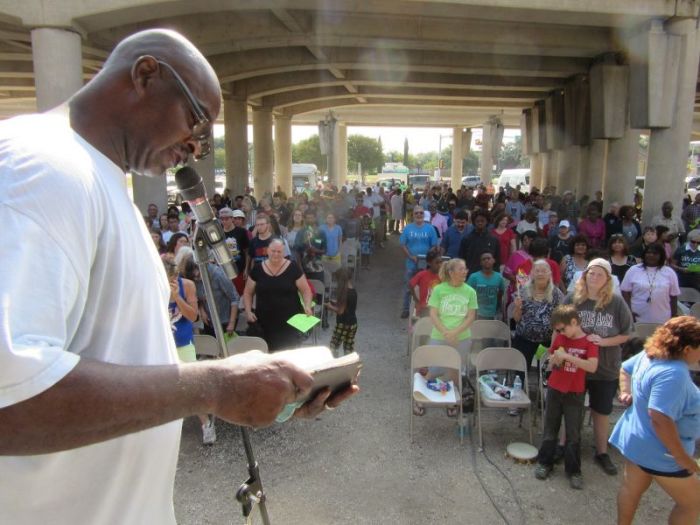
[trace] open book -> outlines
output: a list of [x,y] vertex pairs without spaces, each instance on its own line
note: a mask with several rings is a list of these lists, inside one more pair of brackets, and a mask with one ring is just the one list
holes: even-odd
[[329,386],[333,392],[341,391],[357,380],[362,364],[359,355],[355,352],[336,358],[328,347],[316,346],[314,347],[306,347],[274,353],[274,357],[285,359],[291,362],[310,373],[314,378],[314,383],[310,394],[296,400],[299,406],[312,397],[320,390]]

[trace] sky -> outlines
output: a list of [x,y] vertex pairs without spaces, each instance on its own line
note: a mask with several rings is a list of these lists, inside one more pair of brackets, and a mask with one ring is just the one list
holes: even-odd
[[[394,151],[403,152],[404,139],[408,138],[410,154],[414,154],[430,152],[437,152],[440,145],[443,149],[452,144],[452,128],[398,127],[356,126],[348,126],[347,136],[357,134],[375,138],[381,137],[384,152]],[[309,125],[292,125],[292,142],[295,144],[314,135],[318,134],[318,127]],[[511,142],[515,136],[520,134],[519,129],[506,129],[504,135],[504,142]],[[475,146],[474,141],[481,138],[481,128],[474,128],[472,136],[472,150],[481,149]],[[215,136],[219,137],[224,134],[224,125],[215,125]],[[248,138],[252,140],[252,126],[248,126]]]

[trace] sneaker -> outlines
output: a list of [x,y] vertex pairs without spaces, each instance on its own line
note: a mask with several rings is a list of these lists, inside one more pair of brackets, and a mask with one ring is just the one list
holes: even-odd
[[213,421],[210,420],[202,426],[202,445],[212,445],[216,440],[216,434],[215,427]]
[[534,472],[536,479],[542,480],[546,480],[554,468],[550,465],[538,464]]
[[401,319],[407,319],[409,317],[409,313],[406,309],[405,311],[402,311],[401,315]]
[[577,490],[582,490],[583,488],[583,479],[581,474],[577,473],[570,476],[569,480],[571,488]]
[[594,460],[601,468],[605,473],[611,476],[617,475],[618,470],[612,461],[607,453],[597,454],[594,456]]
[[517,408],[510,408],[508,411],[508,415],[514,417],[516,417],[520,415],[520,410]]

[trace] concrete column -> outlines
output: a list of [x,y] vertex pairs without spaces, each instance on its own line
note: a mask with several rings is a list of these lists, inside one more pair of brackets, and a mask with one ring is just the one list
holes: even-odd
[[226,180],[225,187],[231,190],[232,196],[244,194],[244,190],[248,183],[248,129],[247,104],[244,98],[224,99],[225,152],[226,160]]
[[559,151],[559,156],[558,177],[556,183],[559,193],[568,190],[575,191],[577,186],[579,167],[580,169],[580,146],[571,145]]
[[632,204],[639,159],[639,141],[640,131],[631,129],[627,126],[622,138],[609,140],[608,145],[607,170],[602,190],[605,204],[604,208],[607,209],[612,202],[617,202],[621,204]]
[[587,183],[586,182],[589,172],[590,146],[579,146],[578,168],[573,190],[576,196],[581,196],[583,193]]
[[58,28],[41,27],[31,30],[33,66],[36,90],[37,110],[41,112],[52,108],[64,102],[83,86],[81,36],[72,31]]
[[132,178],[133,201],[144,217],[147,213],[148,205],[152,203],[157,205],[160,214],[165,213],[167,209],[167,181],[165,175],[154,177],[132,174]]
[[262,106],[253,108],[253,136],[254,158],[253,172],[254,188],[254,195],[259,200],[265,193],[273,191],[273,168],[272,115],[272,109],[269,107]]
[[337,170],[338,174],[338,187],[347,184],[348,166],[348,152],[347,129],[347,124],[337,124],[338,146],[338,153],[337,158],[338,166]]
[[602,189],[607,166],[607,149],[608,141],[605,139],[593,139],[590,146],[588,162],[588,176],[584,178],[582,186],[577,197],[581,197],[586,194],[593,199],[596,191]]
[[661,205],[664,201],[671,201],[676,211],[680,210],[683,188],[683,182],[687,168],[688,145],[692,126],[694,101],[699,57],[699,47],[698,31],[692,18],[668,23],[665,28],[667,32],[680,37],[680,65],[671,127],[664,129],[652,129],[649,143],[647,172],[645,184],[642,221],[647,226],[655,215],[660,213]]
[[[482,148],[480,158],[481,178],[481,182],[487,185],[491,182],[492,177],[493,157],[493,149],[494,149],[492,129],[493,125],[488,123],[483,125],[482,130]],[[454,154],[455,148],[453,144],[453,165],[454,163]],[[461,171],[461,161],[460,163],[460,173]],[[460,143],[461,141],[461,133],[460,135]]]
[[292,155],[291,116],[276,116],[274,132],[275,133],[274,152],[275,182],[275,191],[278,185],[288,196],[292,196]]
[[530,168],[531,172],[530,177],[530,188],[536,187],[541,190],[543,189],[542,182],[542,158],[541,154],[537,153],[530,154]]
[[542,190],[551,184],[550,174],[551,170],[552,158],[552,152],[545,152],[538,153],[541,160],[541,169],[540,176],[541,188]]
[[[196,170],[202,179],[205,187],[206,194],[210,199],[217,192],[215,184],[215,161],[213,153],[208,156],[198,161],[190,160],[189,165]],[[223,190],[218,190],[222,193],[223,193]]]
[[[453,138],[451,164],[451,187],[455,190],[461,186],[462,173],[463,155],[462,156],[463,146],[462,140],[463,138],[463,128],[461,127],[453,127]],[[483,167],[482,170],[482,182],[483,180]],[[489,161],[489,165],[493,164]]]

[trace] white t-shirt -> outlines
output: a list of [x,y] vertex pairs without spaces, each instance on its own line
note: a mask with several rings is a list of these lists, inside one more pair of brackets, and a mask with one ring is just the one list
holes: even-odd
[[621,285],[621,290],[625,292],[631,292],[631,310],[637,317],[635,322],[648,323],[663,323],[671,319],[670,297],[680,295],[677,275],[673,269],[665,265],[659,268],[645,268],[641,263],[628,269]]
[[[129,199],[122,170],[71,130],[65,115],[55,114],[21,116],[0,123],[0,222],[4,231],[0,252],[0,407],[11,406],[49,389],[71,371],[82,357],[126,365],[172,364],[178,361],[167,313],[169,290],[166,275],[141,215]],[[181,425],[180,421],[71,451],[26,457],[0,456],[0,523],[14,524],[139,523],[175,523],[172,496]]]
[[373,210],[373,218],[375,219],[380,217],[381,213],[380,209],[380,205],[383,201],[382,197],[376,193],[371,194],[373,195],[365,196],[363,199],[363,205],[368,208]]

